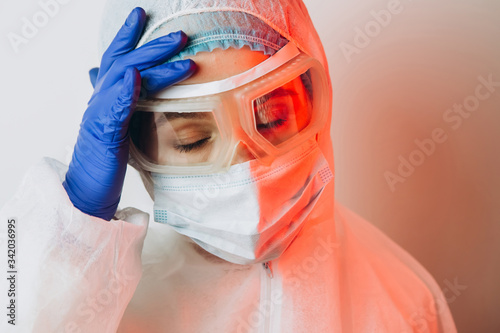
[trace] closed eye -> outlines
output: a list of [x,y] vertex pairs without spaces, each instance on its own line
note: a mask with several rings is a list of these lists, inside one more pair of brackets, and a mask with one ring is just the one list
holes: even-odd
[[277,128],[283,126],[286,122],[288,120],[284,119],[278,119],[271,122],[262,124],[257,124],[257,129],[260,130],[270,129]]
[[177,144],[173,147],[177,150],[182,153],[186,153],[203,147],[211,138],[209,137],[207,137],[193,143],[188,144],[184,145],[177,145]]

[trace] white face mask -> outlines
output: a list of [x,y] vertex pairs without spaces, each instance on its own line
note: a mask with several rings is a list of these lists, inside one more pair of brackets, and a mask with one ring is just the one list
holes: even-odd
[[177,176],[153,173],[155,203],[154,207],[155,221],[168,224],[181,234],[189,237],[206,251],[227,261],[238,264],[250,264],[270,261],[280,256],[295,238],[318,200],[325,186],[334,177],[316,141],[312,140],[275,160],[271,166],[267,167],[255,160],[231,166],[228,172],[215,174],[191,176]]

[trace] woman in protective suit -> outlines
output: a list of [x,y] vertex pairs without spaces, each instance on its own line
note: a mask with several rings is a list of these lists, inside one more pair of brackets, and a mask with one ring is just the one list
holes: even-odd
[[[84,115],[70,168],[47,158],[30,171],[17,195],[3,208],[1,216],[17,216],[22,274],[18,277],[24,291],[19,296],[19,328],[28,332],[456,332],[444,295],[428,272],[409,255],[370,224],[334,201],[333,154],[330,132],[332,97],[327,63],[323,48],[303,3],[298,1],[189,1],[183,0],[109,1],[104,16],[101,39],[103,54],[99,71],[90,71],[95,90]],[[130,207],[118,210],[127,161],[138,170],[154,203],[154,217]]]

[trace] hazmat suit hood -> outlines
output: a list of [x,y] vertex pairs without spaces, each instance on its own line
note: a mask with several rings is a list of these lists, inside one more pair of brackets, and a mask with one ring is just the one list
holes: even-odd
[[[231,23],[237,28],[247,23],[238,20],[237,13],[244,13],[252,16],[263,22],[290,42],[294,43],[300,50],[320,61],[328,78],[328,107],[323,110],[329,116],[318,136],[318,144],[329,165],[332,172],[334,171],[333,151],[330,130],[332,111],[332,95],[327,62],[323,47],[303,1],[271,1],[267,0],[245,1],[216,1],[212,0],[192,1],[180,0],[164,1],[160,0],[146,1],[137,1],[109,0],[104,10],[99,47],[101,55],[111,42],[126,17],[134,7],[140,6],[145,10],[148,17],[143,35],[139,42],[137,48],[154,38],[173,31],[178,28],[183,30],[190,37],[203,29],[204,21],[195,27],[181,23],[188,16],[218,12],[226,14],[219,19],[221,24],[229,25],[227,21],[235,17]],[[298,237],[280,259],[284,272],[291,274],[290,269],[294,263],[304,263],[314,268],[318,259],[310,256],[316,251],[332,251],[336,244],[334,217],[334,180],[331,180],[326,186]],[[314,288],[314,294],[320,292],[335,295],[334,285],[330,282],[336,267],[329,258],[330,264],[320,269],[314,269],[314,274],[308,275],[308,288]],[[313,311],[319,317],[315,322],[322,323],[325,329],[332,324],[323,319],[331,317],[330,306],[317,303],[317,299],[313,298],[309,300],[303,300],[301,306],[303,314],[296,313],[296,322],[311,323],[311,312],[306,309],[317,309]],[[152,183],[147,173],[139,169],[140,174],[151,197],[153,197]],[[300,279],[285,279],[286,288],[305,287],[296,284]],[[289,323],[291,328],[297,329],[296,324]],[[131,165],[137,168],[132,160]],[[277,272],[281,268],[275,266]],[[157,33],[161,30],[162,34]]]

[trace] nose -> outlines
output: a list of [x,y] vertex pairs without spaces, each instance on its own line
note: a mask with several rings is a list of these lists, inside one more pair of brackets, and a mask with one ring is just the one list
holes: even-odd
[[231,165],[239,164],[242,163],[255,159],[254,155],[250,152],[246,145],[242,142],[240,142],[237,146]]

